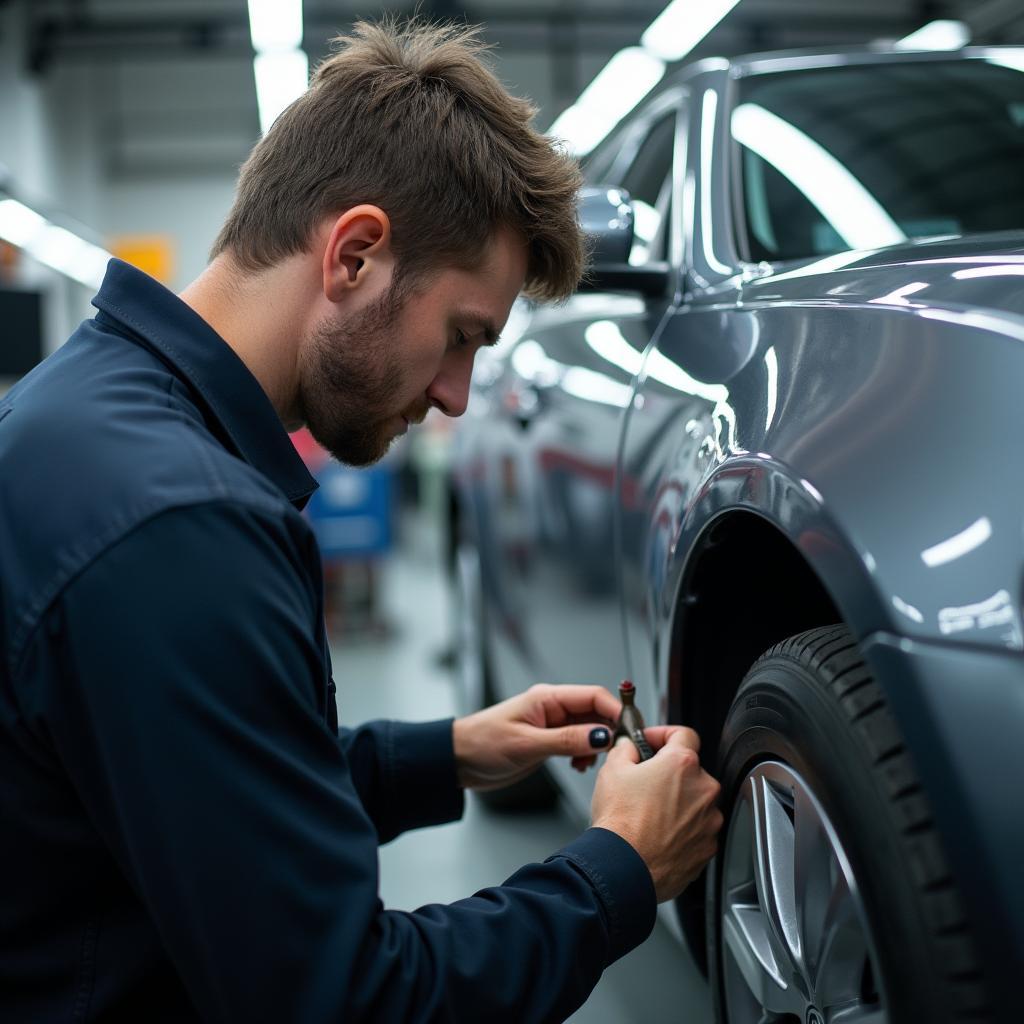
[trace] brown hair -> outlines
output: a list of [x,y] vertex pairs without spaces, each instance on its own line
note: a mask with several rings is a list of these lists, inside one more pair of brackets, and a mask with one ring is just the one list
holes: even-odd
[[577,164],[530,124],[536,111],[530,103],[510,96],[481,58],[487,49],[476,29],[414,22],[356,23],[352,34],[335,39],[336,52],[319,64],[308,91],[282,113],[242,167],[234,206],[212,249],[211,258],[227,249],[242,267],[255,272],[309,247],[312,230],[326,217],[365,202],[380,206],[391,219],[393,248],[403,280],[449,265],[468,266],[478,259],[495,230],[503,226],[519,232],[530,246],[525,293],[537,298],[561,299],[573,294],[581,276],[584,252],[575,203],[581,179]]

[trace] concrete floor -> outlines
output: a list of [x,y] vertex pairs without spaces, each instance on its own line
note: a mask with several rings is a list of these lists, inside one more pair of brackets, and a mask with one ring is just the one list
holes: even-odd
[[[439,663],[448,635],[448,593],[441,571],[437,535],[421,519],[405,523],[402,548],[382,567],[381,611],[396,628],[391,640],[351,637],[339,638],[331,645],[341,722],[354,725],[372,718],[423,720],[456,714],[455,688],[450,672]],[[411,833],[380,849],[382,896],[386,906],[409,911],[430,902],[450,902],[502,881],[524,863],[542,859],[578,834],[587,823],[573,821],[565,810],[507,817],[490,811],[470,794],[464,818],[458,823]],[[585,1005],[569,1019],[574,1024],[635,1024],[655,1020],[705,1024],[712,1019],[705,986],[675,937],[659,922],[647,942],[609,968]]]

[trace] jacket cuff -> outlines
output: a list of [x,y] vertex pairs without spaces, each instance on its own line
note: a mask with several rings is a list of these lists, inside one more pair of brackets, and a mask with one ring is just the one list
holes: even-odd
[[609,933],[609,952],[606,967],[645,941],[652,931],[657,915],[657,900],[652,878],[646,864],[632,846],[624,839],[608,829],[592,827],[553,856],[567,858],[590,882],[598,896],[603,910]]
[[450,822],[461,818],[464,808],[464,793],[457,783],[452,731],[453,719],[447,719],[422,723],[387,722],[384,767],[386,788],[391,807],[402,807],[400,831]]

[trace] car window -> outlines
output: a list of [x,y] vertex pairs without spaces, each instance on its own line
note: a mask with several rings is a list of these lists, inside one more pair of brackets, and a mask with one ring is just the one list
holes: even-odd
[[635,156],[617,184],[629,193],[635,208],[635,240],[629,263],[641,264],[654,260],[666,260],[668,250],[668,231],[671,197],[671,175],[677,116],[674,110],[655,122],[637,150]]
[[827,255],[855,248],[872,248],[916,238],[1024,228],[1024,61],[995,58],[865,65],[756,75],[740,82],[739,100],[730,118],[739,157],[739,249],[746,259],[771,261]]

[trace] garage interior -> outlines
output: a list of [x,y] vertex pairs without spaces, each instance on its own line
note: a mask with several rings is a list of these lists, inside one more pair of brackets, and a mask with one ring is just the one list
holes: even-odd
[[[0,0],[0,297],[6,311],[0,326],[0,396],[36,363],[55,350],[90,311],[99,266],[112,252],[179,291],[197,276],[232,200],[238,168],[261,133],[261,114],[254,77],[254,48],[246,0]],[[458,684],[461,633],[453,594],[454,530],[448,485],[452,430],[445,418],[433,415],[392,450],[383,466],[387,489],[366,499],[386,522],[381,538],[327,564],[329,618],[340,719],[351,724],[377,718],[432,719],[461,713]],[[482,0],[470,6],[451,0],[428,0],[415,8],[423,17],[480,23],[498,75],[513,94],[528,96],[538,107],[537,124],[570,134],[578,127],[567,112],[615,54],[634,47],[665,7],[663,0]],[[956,45],[1024,45],[1024,6],[1013,0],[741,0],[668,67],[706,57],[895,42],[935,22],[951,23]],[[471,798],[462,822],[401,838],[381,849],[382,897],[389,907],[412,910],[426,903],[448,903],[501,880],[526,861],[544,858],[587,826],[570,804],[504,813]],[[678,931],[665,907],[653,937],[608,970],[588,1002],[570,1020],[576,1024],[620,1024],[654,1019],[711,1022],[711,1007],[700,973],[681,952]],[[330,52],[330,38],[360,18],[411,14],[410,6],[367,7],[344,0],[302,0],[300,48],[311,68]],[[77,256],[25,248],[22,221],[3,219],[5,200],[58,228]],[[615,122],[582,133],[581,157]],[[599,682],[613,689],[617,679],[569,679],[550,682]]]

